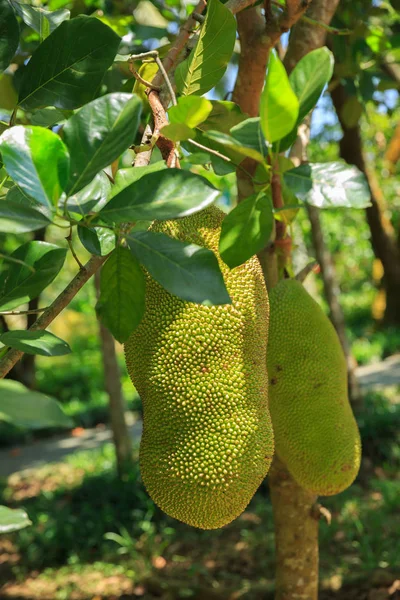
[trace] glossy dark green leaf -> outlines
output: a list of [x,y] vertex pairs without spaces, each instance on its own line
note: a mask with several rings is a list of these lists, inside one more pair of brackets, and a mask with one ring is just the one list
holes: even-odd
[[273,229],[273,220],[272,201],[269,191],[253,195],[240,202],[223,220],[222,225],[219,246],[220,255],[224,261],[231,269],[243,263],[256,254],[265,247],[269,240]]
[[0,342],[9,347],[14,348],[28,354],[35,354],[45,356],[59,356],[67,354],[71,352],[68,343],[48,331],[42,330],[33,331],[29,330],[12,330],[0,335]]
[[282,138],[292,131],[297,122],[299,111],[299,102],[291,87],[285,68],[274,51],[270,55],[267,75],[260,102],[260,109],[261,127],[267,142],[272,143]]
[[28,206],[24,206],[17,202],[15,203],[9,200],[0,201],[0,232],[11,233],[24,233],[41,229],[49,225],[51,221],[44,215],[40,212]]
[[17,531],[31,525],[31,522],[26,512],[22,509],[11,509],[5,506],[0,505],[0,534],[10,533],[14,531]]
[[250,118],[243,121],[231,128],[230,135],[241,144],[245,147],[254,149],[255,150],[265,157],[267,154],[267,148],[265,139],[260,126],[260,117]]
[[39,127],[31,127],[15,126],[4,132],[0,138],[0,149],[7,172],[25,193],[45,206],[56,205],[68,180],[69,172],[69,155],[66,147],[58,135],[47,129]]
[[141,102],[138,96],[124,93],[115,93],[100,97],[86,105],[69,119],[63,129],[63,136],[70,153],[71,159],[70,177],[67,190],[68,194],[72,194],[78,191],[92,181],[96,174],[115,160],[134,142],[139,123],[141,112]]
[[90,183],[78,192],[70,196],[67,200],[66,207],[69,212],[74,212],[84,216],[93,211],[100,210],[105,205],[111,189],[111,183],[107,176],[104,172],[100,172]]
[[171,124],[184,124],[189,128],[195,128],[208,118],[213,109],[212,103],[207,99],[196,96],[184,97],[178,98],[177,105],[171,107],[168,111],[169,120]]
[[296,65],[289,77],[290,84],[298,99],[299,103],[299,113],[297,122],[300,123],[304,118],[315,106],[325,87],[329,82],[333,73],[334,59],[333,54],[325,46],[314,50],[305,55]]
[[117,194],[128,186],[142,178],[145,175],[167,169],[165,161],[158,161],[147,166],[139,167],[133,167],[121,169],[118,170],[115,177],[115,181],[111,191],[110,198],[117,195]]
[[145,306],[145,279],[144,274],[137,260],[127,248],[118,246],[101,269],[100,296],[96,309],[102,321],[118,341],[122,343],[126,341],[131,333],[139,324],[142,318]]
[[18,426],[33,429],[52,427],[71,427],[73,422],[65,415],[57,401],[53,398],[35,391],[31,391],[19,382],[7,379],[0,380],[0,419],[8,421]]
[[9,203],[25,207],[29,207],[40,213],[49,220],[52,220],[53,216],[55,212],[55,207],[47,205],[43,205],[36,200],[27,195],[22,189],[17,186],[14,186],[9,189],[7,193],[6,198],[7,203]]
[[39,109],[34,112],[31,117],[31,124],[43,127],[52,127],[57,124],[64,122],[68,117],[60,110],[53,107],[46,107],[48,108]]
[[187,301],[198,303],[223,304],[231,303],[218,263],[216,256],[208,249],[192,244],[185,243],[167,236],[161,233],[149,232],[138,232],[129,234],[127,239],[129,247],[136,258],[147,269],[151,276],[169,292]]
[[187,171],[173,168],[162,170],[155,176],[151,174],[144,175],[139,182],[135,182],[124,189],[112,198],[100,212],[99,216],[105,223],[119,223],[139,220],[156,219],[163,220],[187,216],[201,210],[213,202],[220,193],[204,178]]
[[7,0],[0,0],[0,72],[6,69],[10,63],[18,47],[19,39],[19,25],[13,9]]
[[61,9],[53,11],[49,11],[39,7],[35,7],[28,4],[21,3],[15,0],[11,0],[11,3],[17,14],[21,17],[25,24],[30,27],[39,34],[41,40],[45,39],[53,30],[70,17],[70,11],[67,9]]
[[116,238],[115,233],[109,229],[98,227],[93,228],[78,225],[77,230],[79,238],[82,244],[91,254],[104,256],[111,252],[115,248]]
[[304,202],[320,208],[336,208],[340,207],[353,208],[364,208],[370,205],[370,192],[364,175],[355,166],[350,166],[343,162],[338,161],[334,162],[305,164],[284,173],[284,180],[286,184],[297,197]]
[[46,242],[38,241],[32,241],[22,245],[13,252],[4,263],[5,268],[0,275],[0,310],[6,310],[12,309],[38,296],[53,280],[63,266],[67,250]]
[[179,64],[175,72],[175,81],[179,92],[183,95],[195,94],[201,96],[215,86],[224,74],[228,63],[232,55],[236,38],[236,20],[230,11],[218,0],[209,0],[207,7],[207,13],[205,21],[202,26],[195,46],[186,60]]
[[19,94],[19,103],[21,107],[28,110],[48,106],[52,106],[63,109],[74,109],[92,100],[98,90],[104,74],[111,65],[118,49],[120,39],[111,29],[96,18],[82,15],[70,20],[65,21],[46,38],[33,54],[23,73]]

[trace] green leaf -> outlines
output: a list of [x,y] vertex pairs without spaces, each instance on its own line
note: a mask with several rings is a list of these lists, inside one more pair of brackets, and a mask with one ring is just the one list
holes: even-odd
[[0,201],[0,232],[17,234],[20,233],[24,233],[41,229],[49,225],[51,221],[42,213],[28,206],[24,206],[17,202],[13,202],[8,199],[4,201]]
[[16,126],[5,131],[0,138],[0,148],[5,166],[8,173],[23,191],[43,205],[47,206],[56,205],[68,180],[69,170],[69,156],[68,151],[59,136],[47,129],[39,127],[30,127]]
[[290,84],[298,99],[299,103],[299,113],[297,123],[300,123],[309,112],[314,108],[324,89],[332,77],[334,62],[333,54],[325,46],[314,50],[305,55],[296,65],[289,77]]
[[217,130],[223,133],[229,133],[232,127],[233,127],[242,121],[246,119],[246,115],[241,111],[240,107],[233,102],[229,101],[220,101],[212,101],[212,111],[206,120],[201,124],[200,128],[202,131],[213,130]]
[[37,429],[51,427],[71,427],[73,422],[65,415],[57,401],[51,397],[45,395],[35,391],[31,391],[19,382],[6,379],[0,380],[0,419],[8,421],[18,426],[33,429]]
[[71,160],[71,170],[67,191],[69,195],[78,191],[88,184],[100,170],[111,164],[115,160],[134,142],[140,119],[142,105],[140,99],[136,96],[124,93],[114,93],[100,97],[86,105],[69,119],[63,129],[64,140],[70,152]]
[[248,157],[252,158],[258,162],[264,162],[264,156],[258,150],[244,144],[232,136],[216,131],[211,130],[204,132],[203,137],[219,145],[218,149],[237,164],[242,161],[244,157]]
[[103,256],[107,255],[115,248],[116,238],[115,233],[109,229],[99,227],[91,228],[78,225],[77,230],[79,238],[82,244],[91,254]]
[[175,142],[188,140],[194,138],[196,134],[195,130],[191,129],[191,128],[184,124],[178,123],[173,123],[164,126],[161,130],[162,134],[171,140]]
[[131,184],[139,180],[145,175],[167,169],[165,161],[158,161],[147,166],[139,167],[133,167],[121,169],[118,170],[115,177],[115,181],[109,198],[116,196],[121,191]]
[[144,274],[137,260],[127,248],[117,246],[101,270],[100,297],[96,309],[102,321],[118,341],[122,343],[126,341],[132,332],[139,324],[143,316],[145,305],[145,279]]
[[26,110],[48,106],[52,106],[62,109],[74,109],[92,100],[98,90],[104,74],[112,64],[121,39],[110,28],[94,17],[82,15],[70,20],[65,21],[46,38],[33,54],[23,73],[19,94],[19,105]]
[[213,105],[209,100],[195,96],[189,97],[186,96],[178,98],[176,106],[172,106],[168,111],[169,120],[171,124],[184,124],[189,128],[194,128],[206,120],[209,116],[213,109]]
[[39,109],[35,111],[32,115],[31,120],[31,124],[43,127],[52,127],[57,124],[64,122],[67,118],[63,112],[53,107],[49,107],[47,108]]
[[0,72],[6,69],[10,63],[18,47],[19,41],[19,27],[17,19],[12,8],[7,0],[0,0]]
[[41,40],[45,39],[50,33],[64,21],[70,17],[70,11],[67,9],[61,9],[53,11],[48,11],[42,8],[21,3],[15,0],[11,0],[11,3],[17,14],[21,17],[25,24],[30,27],[39,34]]
[[267,193],[263,192],[258,194],[254,194],[239,203],[223,220],[219,245],[220,254],[225,263],[232,269],[245,262],[265,247],[269,240],[273,230],[273,224],[274,220],[273,216],[271,195],[268,189]]
[[108,223],[120,223],[140,220],[155,219],[164,220],[187,216],[205,208],[214,201],[220,192],[213,187],[206,179],[190,172],[178,169],[171,168],[159,171],[156,177],[152,174],[145,175],[140,179],[140,183],[135,182],[125,188],[111,199],[99,213],[99,218]]
[[12,330],[0,335],[0,340],[4,345],[21,351],[30,354],[36,354],[44,356],[59,356],[67,354],[71,352],[69,345],[63,340],[48,331],[42,330],[33,331],[29,330]]
[[264,157],[267,155],[267,148],[265,139],[260,126],[260,117],[250,118],[243,121],[231,128],[230,135],[244,147],[251,148],[257,151]]
[[285,68],[277,56],[275,52],[271,52],[269,60],[268,69],[265,85],[261,96],[260,107],[261,127],[265,137],[270,144],[286,136],[293,128],[297,122],[299,111],[299,102],[291,87]]
[[284,180],[286,184],[297,197],[304,202],[320,208],[336,208],[340,207],[353,208],[365,208],[370,205],[370,192],[364,175],[355,166],[350,166],[343,162],[337,161],[336,162],[303,164],[284,173]]
[[0,506],[0,534],[10,533],[24,528],[32,524],[27,515],[25,511],[21,509],[11,509],[5,506]]
[[32,241],[24,244],[18,248],[8,257],[7,266],[0,276],[0,310],[6,310],[12,309],[38,296],[53,280],[63,266],[67,250],[46,242],[38,241]]
[[76,193],[70,196],[67,201],[66,207],[69,212],[74,212],[84,216],[93,211],[100,210],[105,205],[111,190],[111,183],[107,176],[104,172],[99,172],[89,184]]
[[149,272],[151,276],[169,292],[189,302],[218,304],[226,304],[231,303],[216,257],[210,250],[193,244],[189,244],[169,237],[161,233],[149,232],[143,232],[131,233],[127,239],[130,250]]
[[45,206],[40,203],[29,196],[20,188],[17,186],[12,186],[8,191],[6,197],[6,202],[24,207],[29,207],[40,213],[49,220],[52,220],[53,216],[55,212],[55,207],[47,205]]
[[215,86],[223,76],[234,49],[236,34],[236,20],[230,11],[218,0],[209,0],[205,21],[201,27],[197,42],[187,59],[178,66],[175,72],[175,81],[179,92],[184,95],[195,94],[201,96]]

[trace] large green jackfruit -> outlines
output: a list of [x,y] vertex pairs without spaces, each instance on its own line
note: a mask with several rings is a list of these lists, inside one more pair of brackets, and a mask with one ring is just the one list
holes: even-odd
[[[244,510],[268,471],[273,453],[273,435],[267,403],[267,387],[266,352],[269,305],[261,268],[256,257],[231,271],[221,260],[220,265],[227,288],[232,300],[232,305],[206,306],[184,301],[170,294],[147,274],[146,305],[143,321],[125,344],[127,369],[143,401],[143,433],[140,449],[140,465],[143,482],[149,494],[157,505],[168,514],[190,525],[205,529],[218,528],[230,522]],[[209,248],[217,255],[220,227],[225,213],[213,206],[194,215],[179,220],[153,223],[152,230],[165,233],[177,239]]]
[[320,495],[332,495],[340,492],[352,483],[359,470],[361,451],[360,437],[347,394],[347,372],[346,363],[338,337],[330,321],[316,301],[310,296],[300,282],[289,278],[280,282],[270,293],[270,304],[271,310],[267,359],[269,379],[269,404],[274,431],[277,455],[281,458],[297,482],[306,489]]

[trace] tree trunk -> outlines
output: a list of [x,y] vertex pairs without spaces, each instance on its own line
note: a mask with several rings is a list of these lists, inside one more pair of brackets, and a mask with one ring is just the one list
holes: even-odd
[[389,220],[385,217],[382,206],[383,196],[372,168],[367,167],[363,156],[361,132],[358,124],[354,127],[347,127],[342,118],[342,110],[348,96],[344,87],[339,82],[331,92],[332,100],[343,131],[343,136],[340,142],[340,155],[345,161],[358,167],[366,175],[371,195],[371,206],[366,209],[366,214],[371,234],[371,242],[376,257],[381,261],[384,271],[383,281],[386,292],[386,306],[384,319],[386,323],[400,325],[400,249],[397,243],[393,228]]
[[[117,361],[114,338],[107,328],[98,319],[101,343],[104,374],[104,386],[109,398],[109,410],[114,444],[115,448],[118,473],[121,479],[130,469],[132,464],[132,441],[125,418],[125,405],[120,380],[120,373]],[[99,295],[100,271],[96,271],[95,278],[96,291]]]
[[318,542],[318,511],[312,509],[316,504],[317,496],[303,489],[297,484],[279,459],[275,456],[269,474],[269,480],[274,519],[276,555],[276,587],[275,600],[318,600],[318,567],[319,563]]

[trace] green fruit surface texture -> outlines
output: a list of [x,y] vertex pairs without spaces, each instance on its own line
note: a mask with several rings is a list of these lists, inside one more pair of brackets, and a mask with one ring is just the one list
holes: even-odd
[[360,437],[348,398],[346,361],[334,327],[319,305],[309,294],[300,282],[292,279],[280,281],[270,292],[270,320],[267,362],[269,381],[269,405],[274,431],[277,455],[286,465],[293,477],[303,488],[320,495],[332,495],[340,492],[350,485],[358,473],[361,455]]
[[267,400],[268,382],[266,363],[269,305],[261,268],[256,256],[231,271],[218,257],[218,245],[223,212],[213,206],[196,214],[179,220],[153,223],[151,230],[164,233],[174,238],[209,248],[217,255],[225,283],[232,300],[231,305],[207,306],[184,301],[172,295],[146,274],[146,308],[142,322],[125,344],[127,369],[143,402],[143,433],[140,449],[140,465],[143,482],[151,498],[167,514],[195,527],[206,529],[218,528],[232,521],[244,510],[268,471],[273,455],[273,436]]

